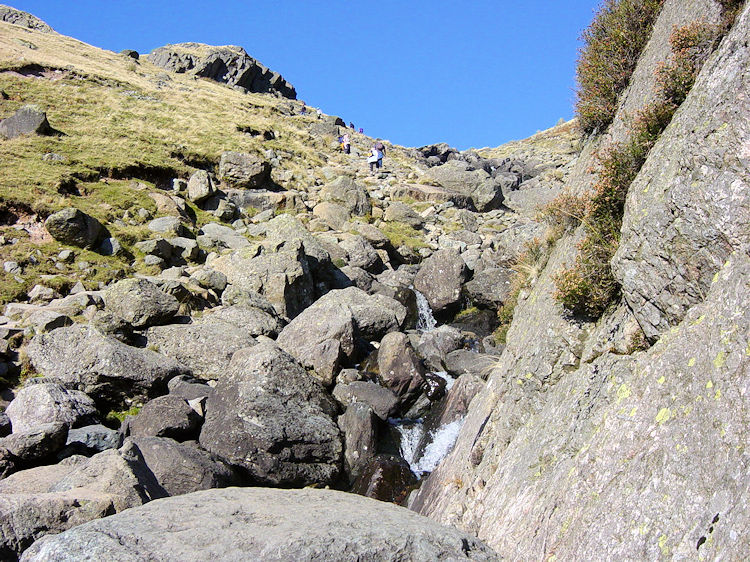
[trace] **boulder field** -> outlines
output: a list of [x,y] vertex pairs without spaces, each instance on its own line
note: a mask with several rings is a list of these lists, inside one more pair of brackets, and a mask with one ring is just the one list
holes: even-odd
[[[148,186],[133,175],[128,194],[143,204],[101,215],[59,187],[67,206],[19,228],[65,247],[52,255],[32,254],[60,272],[74,266],[92,277],[73,284],[42,274],[31,291],[6,301],[0,323],[0,558],[11,560],[263,560],[742,559],[750,552],[750,504],[746,446],[750,429],[750,197],[748,80],[750,7],[744,4],[696,78],[695,85],[653,148],[627,193],[618,248],[608,265],[620,290],[600,318],[577,315],[562,306],[558,280],[580,255],[586,224],[552,220],[549,202],[566,205],[588,197],[597,179],[598,156],[627,140],[628,122],[657,87],[656,71],[669,59],[671,30],[695,21],[720,23],[721,7],[714,0],[666,1],[608,130],[583,138],[571,122],[495,149],[459,151],[441,143],[410,150],[389,144],[384,169],[371,174],[363,157],[374,140],[353,132],[351,155],[333,148],[344,121],[335,116],[310,116],[291,85],[238,48],[179,43],[155,50],[145,61],[130,53],[115,55],[158,72],[158,89],[187,78],[212,92],[227,88],[267,108],[274,119],[237,127],[243,134],[270,144],[266,151],[219,150],[213,157],[180,153],[189,166],[180,173],[152,169]],[[51,131],[41,110],[21,107],[0,123],[4,143],[28,142]],[[32,37],[46,53],[45,37],[59,37],[33,16],[0,6],[0,30]],[[316,147],[315,174],[300,177],[291,143],[300,136]],[[2,256],[3,279],[20,283],[31,275],[32,261]],[[127,261],[129,269],[100,282],[91,255]],[[3,229],[0,251],[24,243]],[[21,205],[3,210],[2,218],[23,215]],[[28,122],[18,138],[7,133]]]

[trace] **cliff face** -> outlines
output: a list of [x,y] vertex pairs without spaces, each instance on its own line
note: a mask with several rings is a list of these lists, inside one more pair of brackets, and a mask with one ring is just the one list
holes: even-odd
[[[746,5],[732,28],[702,70],[693,89],[652,152],[628,193],[621,245],[612,265],[623,288],[624,301],[595,325],[569,319],[554,300],[553,274],[572,263],[581,231],[564,237],[557,243],[543,273],[516,309],[505,349],[485,390],[475,398],[453,453],[430,476],[411,506],[419,512],[475,533],[506,557],[529,559],[595,559],[605,552],[614,559],[649,559],[679,557],[731,558],[748,550],[748,430],[750,262],[748,97],[750,8]],[[701,19],[716,21],[719,11],[715,1],[667,1],[612,126],[605,135],[585,147],[567,188],[583,193],[590,187],[594,151],[623,138],[625,119],[653,95],[654,69],[669,56],[668,38],[674,26]],[[632,338],[641,329],[655,344],[647,351],[633,352]]]

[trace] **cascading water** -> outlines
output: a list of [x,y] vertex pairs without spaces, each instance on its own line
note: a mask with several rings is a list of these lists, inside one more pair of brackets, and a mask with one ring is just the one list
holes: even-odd
[[431,439],[424,448],[423,453],[419,456],[419,445],[424,436],[424,425],[420,422],[398,424],[397,428],[401,435],[401,455],[408,463],[413,473],[420,478],[426,473],[432,472],[443,458],[452,450],[464,421],[463,418],[444,425],[429,434]]
[[417,331],[421,333],[430,331],[435,329],[437,325],[437,322],[433,315],[432,310],[425,296],[417,290],[413,289],[416,298],[417,304],[418,317],[416,327]]

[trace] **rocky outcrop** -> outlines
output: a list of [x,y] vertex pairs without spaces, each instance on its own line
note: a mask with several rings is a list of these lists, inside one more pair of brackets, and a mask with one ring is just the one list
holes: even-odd
[[16,25],[29,29],[46,33],[54,33],[54,31],[48,24],[36,17],[28,13],[16,9],[6,5],[0,5],[0,21]]
[[480,541],[455,529],[442,526],[403,508],[332,490],[280,490],[257,488],[232,489],[208,491],[155,501],[141,508],[76,527],[69,531],[37,541],[23,556],[23,562],[48,560],[71,561],[87,557],[110,560],[141,559],[179,559],[187,562],[209,559],[220,561],[243,559],[287,560],[332,559],[387,560],[400,559],[424,562],[435,560],[498,560],[497,556]]
[[157,48],[148,55],[148,61],[169,71],[177,73],[189,73],[199,77],[207,78],[252,92],[265,93],[274,93],[287,98],[296,99],[296,92],[293,86],[277,73],[270,70],[248,55],[243,48],[236,46],[213,46],[196,43],[180,43]]

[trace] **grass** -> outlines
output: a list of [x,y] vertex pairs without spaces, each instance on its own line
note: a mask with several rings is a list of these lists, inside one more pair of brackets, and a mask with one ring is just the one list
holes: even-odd
[[107,413],[105,417],[104,424],[113,428],[119,428],[127,416],[137,416],[142,407],[132,406],[129,409],[118,411],[113,410]]
[[380,229],[390,241],[391,245],[395,248],[406,246],[414,250],[427,247],[427,245],[424,241],[420,232],[406,224],[394,222],[385,222]]
[[582,34],[583,47],[580,49],[576,72],[578,86],[576,105],[576,112],[581,130],[587,134],[604,130],[612,121],[616,113],[619,96],[627,87],[641,52],[649,40],[652,28],[665,0],[604,0],[592,23]]

